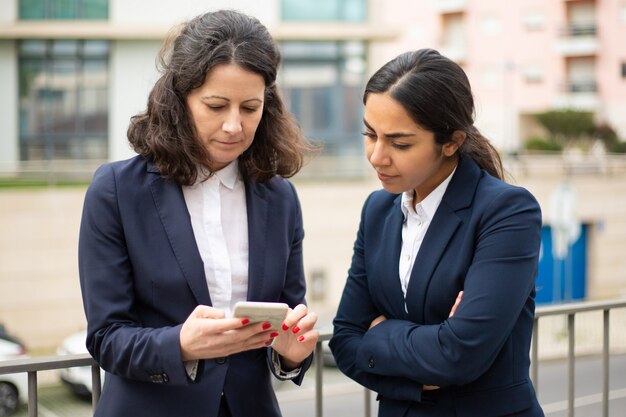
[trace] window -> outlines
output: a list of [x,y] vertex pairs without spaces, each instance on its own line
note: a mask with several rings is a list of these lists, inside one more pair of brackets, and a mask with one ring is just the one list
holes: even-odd
[[49,19],[53,20],[57,19],[61,20],[68,19],[108,19],[108,0],[19,0],[19,18],[23,20]]
[[481,32],[485,35],[490,36],[494,36],[499,35],[502,31],[502,21],[499,17],[491,15],[486,15],[481,18],[480,22],[480,26]]
[[546,17],[543,13],[536,11],[528,11],[523,19],[523,23],[525,27],[528,31],[536,31],[544,29],[546,22]]
[[544,76],[544,71],[542,67],[537,65],[529,65],[523,68],[522,72],[524,79],[527,83],[542,83]]
[[54,40],[24,40],[19,45],[19,116],[20,160],[92,159],[107,159],[108,117],[108,67],[109,45],[108,41]]
[[285,21],[339,21],[362,22],[366,20],[367,14],[367,0],[319,0],[311,1],[291,0],[282,0],[281,5],[282,19]]
[[346,42],[299,42],[291,41],[282,43],[282,49],[284,62],[279,81],[287,106],[296,117],[307,136],[312,140],[324,144],[324,154],[333,156],[344,155],[355,155],[362,156],[362,139],[359,133],[362,129],[362,107],[361,97],[364,86],[366,66],[364,57],[365,49],[363,42],[356,41]]

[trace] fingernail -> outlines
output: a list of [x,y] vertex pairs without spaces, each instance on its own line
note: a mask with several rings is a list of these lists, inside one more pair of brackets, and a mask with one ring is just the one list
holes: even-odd
[[305,337],[304,339],[304,336],[300,335],[302,336],[300,336],[296,339],[300,342],[304,341]]
[[245,318],[242,321],[241,319],[241,324],[244,325],[248,324],[250,322],[249,319]]
[[280,334],[276,332],[272,332],[270,335],[271,338],[274,338],[278,336]]
[[263,330],[266,330],[270,328],[271,326],[271,324],[267,322],[265,324],[264,322],[262,326]]
[[292,330],[293,333],[295,334],[299,332],[300,330],[301,329],[297,326],[295,326]]
[[266,347],[267,346],[271,345],[272,341],[273,340],[269,340],[265,342]]
[[289,327],[287,325],[283,323],[282,328],[284,331],[287,331]]

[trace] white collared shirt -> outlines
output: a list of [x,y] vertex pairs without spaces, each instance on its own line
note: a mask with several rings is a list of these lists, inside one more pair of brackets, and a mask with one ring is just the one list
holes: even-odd
[[441,202],[450,181],[456,169],[456,167],[449,176],[424,199],[413,207],[414,190],[407,191],[402,194],[402,198],[401,207],[405,220],[402,227],[402,244],[399,265],[399,276],[403,293],[405,298],[415,260],[427,230]]
[[[247,300],[249,255],[249,246],[247,212],[245,186],[238,168],[238,160],[235,160],[205,181],[182,187],[185,202],[190,215],[193,232],[204,266],[204,270],[213,307],[223,309],[226,317],[230,317],[237,301]],[[302,367],[289,371],[282,371],[279,355],[272,350],[272,364],[275,374],[282,380],[293,379],[301,373]],[[186,370],[191,380],[195,380],[197,375],[198,360],[184,362]]]
[[240,175],[237,160],[235,160],[205,181],[182,187],[185,200],[188,209],[195,238],[204,266],[204,270],[213,307],[223,309],[226,317],[230,317],[234,304],[247,299],[249,251],[248,229],[245,185]]

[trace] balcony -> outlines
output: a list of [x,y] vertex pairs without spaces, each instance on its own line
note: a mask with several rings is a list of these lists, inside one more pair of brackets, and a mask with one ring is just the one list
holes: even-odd
[[560,37],[555,46],[556,51],[563,56],[567,57],[588,56],[597,54],[599,49],[597,38],[597,24],[570,24],[561,30]]
[[[602,407],[597,416],[609,417],[609,400],[619,399],[621,390],[615,390],[615,381],[613,381],[613,392],[609,388],[610,375],[619,374],[619,370],[610,367],[613,354],[610,347],[615,348],[619,344],[623,350],[625,329],[624,311],[626,300],[574,303],[537,307],[531,350],[531,376],[536,389],[541,385],[539,370],[541,366],[540,357],[549,358],[555,354],[566,359],[563,378],[567,389],[567,400],[543,405],[547,412],[566,410],[569,416],[574,416],[574,408],[586,405],[580,403],[593,401]],[[0,364],[0,374],[27,372],[29,389],[28,396],[28,417],[38,417],[38,395],[37,376],[40,371],[60,369],[77,366],[91,366],[94,387],[100,386],[100,374],[98,366],[89,355],[83,354],[9,361]],[[600,393],[593,396],[585,396],[583,401],[575,397],[576,365],[577,359],[584,360],[579,355],[599,352],[601,382],[596,385]],[[314,399],[315,417],[324,416],[324,395],[322,395],[324,383],[324,373],[323,361],[317,360],[310,372],[314,378]],[[372,398],[371,391],[362,389],[365,402],[363,415],[356,411],[353,416],[372,416]],[[332,336],[327,332],[321,334],[315,352],[317,358],[323,358],[323,343]],[[556,331],[563,334],[557,346],[548,338]],[[98,402],[100,391],[96,387],[92,403],[94,407]],[[610,343],[609,338],[612,333],[616,339]],[[586,341],[581,347],[579,340]]]
[[562,93],[556,97],[554,104],[556,108],[575,108],[590,111],[597,111],[600,104],[600,101],[597,93],[598,91],[598,86],[596,80],[582,80],[578,81],[569,81],[562,85]]
[[465,11],[466,7],[466,0],[436,0],[433,2],[435,10],[442,14],[460,13]]

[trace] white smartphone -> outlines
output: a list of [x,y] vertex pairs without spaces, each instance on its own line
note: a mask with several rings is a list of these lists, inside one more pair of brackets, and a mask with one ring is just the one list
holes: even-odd
[[236,303],[233,312],[233,317],[240,318],[248,318],[251,323],[266,322],[270,323],[272,329],[280,329],[290,307],[286,303],[272,302],[241,301]]

